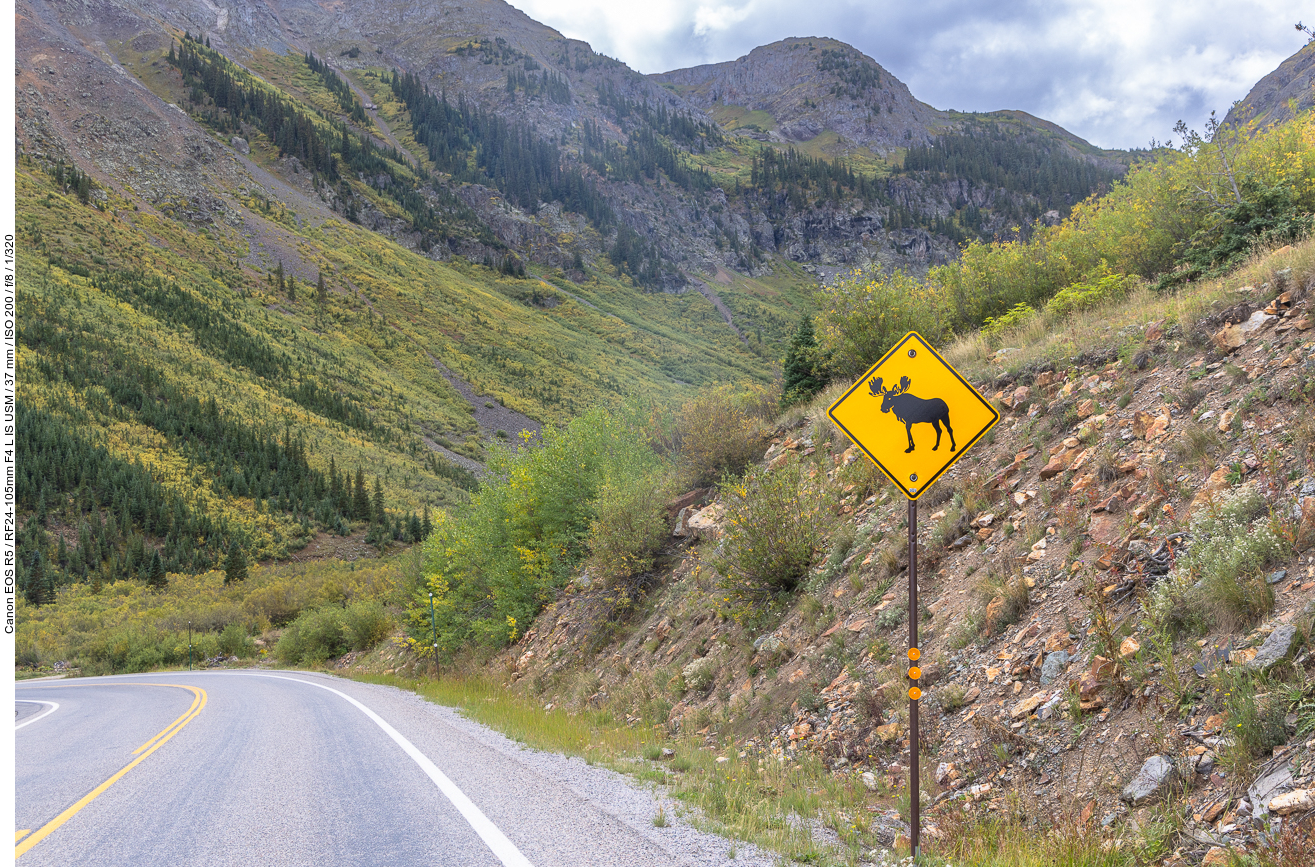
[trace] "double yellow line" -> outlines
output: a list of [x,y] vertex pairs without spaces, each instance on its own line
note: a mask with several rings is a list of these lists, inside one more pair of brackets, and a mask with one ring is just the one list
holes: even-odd
[[167,686],[189,690],[194,694],[193,702],[187,711],[175,720],[171,724],[133,752],[135,759],[89,793],[65,810],[44,826],[25,838],[16,846],[15,857],[21,856],[60,827],[170,739],[201,712],[208,700],[205,689],[177,684],[143,683],[111,684],[63,684],[56,688],[79,685],[97,685]]

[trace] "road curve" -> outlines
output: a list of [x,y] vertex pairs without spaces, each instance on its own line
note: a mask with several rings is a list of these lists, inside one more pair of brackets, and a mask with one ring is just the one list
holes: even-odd
[[[728,842],[685,826],[653,827],[656,797],[581,761],[530,751],[405,691],[303,672],[232,671],[154,674],[17,684],[16,773],[18,865],[405,865],[534,867],[604,865],[720,865],[728,863]],[[770,859],[741,844],[734,865],[773,863]]]

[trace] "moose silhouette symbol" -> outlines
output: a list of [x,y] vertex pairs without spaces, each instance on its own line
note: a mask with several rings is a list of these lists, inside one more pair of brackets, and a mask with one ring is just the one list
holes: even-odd
[[898,387],[882,389],[883,378],[877,377],[868,382],[872,396],[882,396],[881,412],[886,413],[893,411],[897,419],[905,425],[909,446],[904,453],[912,453],[915,448],[911,430],[913,424],[929,423],[936,429],[936,443],[932,450],[937,450],[941,440],[941,423],[950,434],[952,452],[956,450],[954,435],[950,423],[948,406],[942,398],[925,399],[906,393],[912,381],[908,376],[902,376]]

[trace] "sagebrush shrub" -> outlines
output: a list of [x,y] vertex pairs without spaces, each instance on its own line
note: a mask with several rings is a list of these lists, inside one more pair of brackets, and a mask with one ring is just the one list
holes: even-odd
[[1156,586],[1144,606],[1151,623],[1174,632],[1198,630],[1206,625],[1206,616],[1228,625],[1253,622],[1273,609],[1273,591],[1263,577],[1263,570],[1290,553],[1290,545],[1276,531],[1263,499],[1254,489],[1245,486],[1225,494],[1192,517],[1188,549],[1177,560],[1171,573]]

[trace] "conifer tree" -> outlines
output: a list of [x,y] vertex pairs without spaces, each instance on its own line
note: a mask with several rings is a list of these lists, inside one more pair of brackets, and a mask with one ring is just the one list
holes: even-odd
[[378,523],[384,524],[387,519],[385,508],[383,491],[381,483],[377,475],[374,482],[373,501],[373,520]]
[[230,544],[225,561],[225,574],[224,585],[230,585],[245,580],[247,576],[247,565],[246,556],[235,538]]
[[817,346],[811,317],[803,316],[792,338],[783,363],[783,384],[782,405],[786,406],[804,400],[822,390],[826,384],[826,377],[820,373],[817,355]]
[[167,578],[165,568],[159,551],[155,550],[148,561],[145,570],[145,579],[147,584],[156,589],[163,589],[167,584]]
[[358,467],[355,478],[352,507],[353,517],[358,520],[369,520],[371,516],[371,506],[369,493],[364,482],[363,471]]

